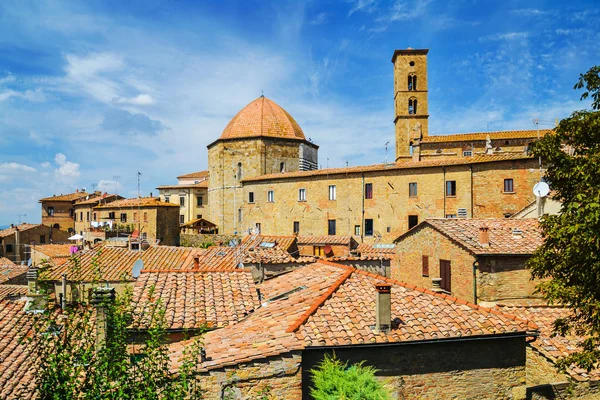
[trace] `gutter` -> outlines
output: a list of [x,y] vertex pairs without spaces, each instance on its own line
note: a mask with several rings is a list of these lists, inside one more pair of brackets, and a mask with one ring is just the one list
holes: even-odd
[[473,283],[473,301],[477,306],[477,281],[476,272],[479,265],[479,261],[477,257],[475,255],[475,259],[472,265]]

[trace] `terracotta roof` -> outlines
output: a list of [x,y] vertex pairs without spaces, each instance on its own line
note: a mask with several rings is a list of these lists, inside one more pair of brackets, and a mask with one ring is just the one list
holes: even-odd
[[[491,140],[527,138],[537,138],[538,133],[537,130],[521,130],[517,131],[508,131],[486,132],[439,135],[434,135],[426,136],[421,139],[421,143],[439,143],[448,142],[471,141],[485,141],[489,135]],[[539,130],[540,137],[542,137],[553,130]]]
[[108,195],[97,196],[87,200],[83,200],[77,201],[75,202],[74,206],[87,205],[93,205],[101,203],[106,203],[114,201],[121,199],[125,199],[121,196],[116,194],[106,194]]
[[147,324],[148,301],[154,303],[160,299],[166,310],[165,316],[168,329],[196,329],[205,326],[212,328],[219,328],[236,323],[244,318],[259,305],[258,297],[250,271],[243,269],[232,271],[218,271],[202,272],[196,271],[168,272],[142,272],[135,284],[133,294],[133,301],[136,313],[139,317],[137,327],[144,328]]
[[30,229],[38,227],[43,225],[39,224],[35,224],[23,223],[22,224],[7,228],[8,229],[0,230],[0,238],[10,236],[14,234],[16,230],[17,229],[22,232]]
[[299,245],[314,245],[318,244],[343,245],[350,245],[352,238],[351,236],[344,236],[326,235],[322,236],[316,235],[300,235],[297,240]]
[[247,105],[233,117],[224,130],[219,139],[245,138],[254,137],[269,137],[301,140],[305,140],[304,133],[298,124],[290,114],[277,104],[268,98],[261,96]]
[[70,254],[70,250],[73,244],[42,244],[38,245],[32,246],[32,250],[33,250],[46,256],[51,259],[58,257],[69,257],[71,253]]
[[396,254],[396,248],[395,244],[390,244],[390,246],[382,246],[382,244],[377,244],[381,247],[374,247],[374,244],[370,243],[360,243],[355,250],[358,254],[363,255],[368,255],[375,256],[380,254],[384,254],[391,255]]
[[200,223],[203,225],[211,227],[216,227],[217,225],[203,218],[196,218],[198,219],[194,219],[186,223],[180,225],[180,227],[190,227],[196,224],[196,223]]
[[469,157],[446,159],[426,160],[372,165],[341,168],[334,168],[306,171],[296,171],[292,172],[268,174],[250,178],[245,178],[240,182],[247,182],[277,179],[286,179],[308,177],[358,173],[421,168],[437,167],[455,165],[466,165],[494,162],[532,159],[531,156],[520,154],[503,154],[501,155],[481,155]]
[[179,208],[179,204],[174,204],[161,201],[159,197],[143,197],[139,199],[137,198],[118,200],[110,203],[97,206],[95,209],[127,208],[134,208],[139,206],[142,207],[175,207]]
[[24,265],[7,264],[9,265],[0,265],[0,284],[16,283],[21,284],[27,284],[26,280],[25,275],[28,269],[28,267]]
[[0,399],[29,399],[34,397],[34,369],[32,364],[33,344],[27,338],[33,334],[31,315],[24,313],[25,301],[21,299],[17,300],[4,299],[0,301]]
[[[571,311],[567,308],[551,306],[499,306],[498,310],[515,315],[520,318],[526,319],[538,325],[539,329],[539,337],[534,341],[530,343],[533,348],[549,359],[554,362],[563,357],[571,354],[581,349],[580,344],[585,338],[582,336],[571,335],[565,336],[557,336],[553,335],[553,325],[555,320],[561,318],[567,318],[571,315]],[[566,372],[577,381],[600,380],[600,369],[593,370],[589,372],[573,365]]]
[[157,189],[175,189],[196,188],[208,188],[209,184],[209,180],[205,180],[203,181],[198,183],[192,184],[188,184],[166,185],[162,185],[155,188]]
[[[74,264],[70,259],[61,265],[56,265],[47,272],[43,279],[56,281],[60,280],[63,273],[67,273],[68,279],[88,281],[97,280],[107,280],[113,282],[134,280],[131,274],[134,263],[140,258],[144,261],[144,270],[178,270],[192,268],[194,255],[201,253],[203,249],[184,247],[162,246],[151,246],[140,253],[136,250],[131,250],[127,248],[103,246],[99,249],[95,248],[82,252],[79,259],[79,274],[75,274],[73,270]],[[96,259],[99,269],[93,266],[94,259]]]
[[204,171],[195,172],[177,176],[177,179],[200,179],[205,178],[203,179],[208,179],[209,175],[209,171],[208,170],[204,170]]
[[10,265],[15,263],[9,259],[5,257],[0,257],[0,265]]
[[91,194],[83,191],[79,191],[81,192],[76,192],[67,194],[55,195],[51,197],[48,197],[40,199],[39,202],[48,201],[67,201],[72,202],[85,197],[88,196],[96,194],[96,193]]
[[[533,253],[543,242],[538,220],[534,218],[530,219],[509,219],[501,218],[479,219],[461,219],[457,218],[443,219],[435,219],[431,218],[424,221],[395,240],[397,242],[408,236],[420,231],[424,227],[429,226],[466,248],[470,252],[481,255],[490,254],[517,254],[528,255]],[[484,247],[479,243],[479,231],[481,226],[487,226],[489,230],[489,247]]]
[[[317,346],[344,346],[356,344],[394,343],[459,338],[471,336],[487,336],[506,333],[528,335],[538,327],[534,324],[495,310],[472,304],[444,294],[440,294],[377,275],[326,261],[320,261],[267,281],[260,285],[264,305],[238,324],[208,333],[204,339],[206,355],[212,359],[201,364],[204,370],[242,363],[288,352]],[[391,284],[392,320],[399,318],[399,326],[386,333],[377,332],[372,328],[375,323],[376,295],[375,285],[383,282]],[[171,347],[175,356],[185,346],[184,342]]]
[[26,295],[28,291],[28,286],[26,285],[2,284],[0,284],[0,301],[9,298],[19,298]]

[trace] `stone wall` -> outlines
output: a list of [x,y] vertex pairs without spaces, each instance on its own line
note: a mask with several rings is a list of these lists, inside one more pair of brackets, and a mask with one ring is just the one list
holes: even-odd
[[[459,157],[463,157],[463,151],[472,151],[472,155],[475,156],[486,154],[486,140],[471,140],[469,141],[458,141],[446,142],[424,143],[420,143],[420,156],[422,160],[441,159],[447,159]],[[536,138],[517,138],[513,139],[492,139],[491,144],[493,149],[500,149],[494,151],[495,156],[509,153],[518,154],[526,154],[531,143],[538,139]]]
[[[75,224],[72,216],[71,215],[71,211],[73,208],[73,202],[69,201],[44,201],[42,204],[42,224],[49,226],[53,226],[58,224],[60,230],[68,231],[70,229],[74,229]],[[48,215],[48,207],[54,207],[53,215]]]
[[203,396],[207,399],[221,399],[232,400],[255,399],[290,400],[302,399],[301,364],[301,356],[298,352],[248,363],[202,373],[198,378],[201,386],[204,391]]
[[479,258],[479,263],[477,280],[478,290],[478,296],[481,301],[487,301],[492,302],[506,300],[530,298],[542,298],[541,294],[534,294],[535,290],[540,280],[531,280],[531,271],[525,267],[525,265],[530,256],[487,256]]
[[[30,244],[53,243],[67,243],[70,233],[43,225],[39,225],[33,228],[21,231],[16,234],[10,235],[5,237],[0,240],[0,257],[5,257],[16,263],[23,261],[27,261],[31,256]],[[13,251],[8,251],[11,246]]]
[[[525,367],[525,337],[513,338],[443,342],[402,345],[376,346],[350,346],[346,348],[335,348],[335,354],[340,359],[352,363],[363,362],[380,370],[376,374],[392,392],[392,399],[471,399],[475,400],[492,399],[514,399],[523,397],[526,376]],[[303,398],[309,400],[310,380],[309,371],[323,358],[325,350],[311,350],[303,352],[302,368]]]

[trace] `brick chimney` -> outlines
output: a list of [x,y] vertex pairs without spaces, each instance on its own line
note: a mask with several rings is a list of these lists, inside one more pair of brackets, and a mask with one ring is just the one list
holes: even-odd
[[37,294],[38,290],[38,269],[34,267],[30,267],[27,271],[26,273],[26,277],[28,286],[28,295],[33,295]]
[[485,248],[489,247],[489,228],[486,226],[481,226],[479,229],[479,242],[481,246]]
[[194,269],[199,269],[199,256],[194,256]]
[[391,320],[391,285],[384,282],[380,282],[375,285],[376,293],[377,291],[376,308],[376,325],[375,330],[379,332],[387,332],[390,330]]
[[115,289],[112,287],[98,287],[93,289],[91,302],[96,308],[97,313],[96,320],[96,352],[97,352],[104,347],[108,328],[107,321],[107,310],[111,303],[113,303],[115,298]]
[[15,242],[15,263],[19,264],[21,262],[20,239],[20,231],[18,226],[14,226],[15,234],[14,238]]

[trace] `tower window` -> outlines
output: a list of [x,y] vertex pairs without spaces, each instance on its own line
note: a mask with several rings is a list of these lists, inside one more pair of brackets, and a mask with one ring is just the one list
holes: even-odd
[[408,103],[408,113],[409,115],[413,115],[417,113],[417,99],[411,98]]
[[285,163],[281,162],[280,165],[280,173],[284,173],[285,171]]
[[409,75],[408,78],[408,89],[409,91],[413,91],[417,90],[417,76],[415,75]]
[[240,180],[242,179],[242,164],[240,161],[237,165],[237,179]]

